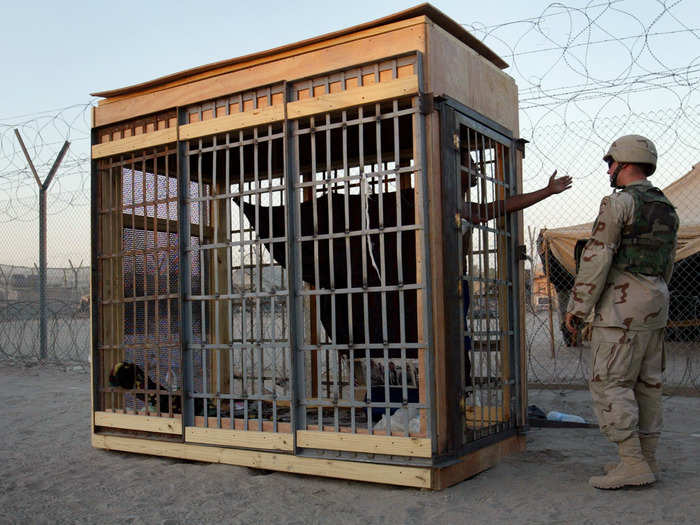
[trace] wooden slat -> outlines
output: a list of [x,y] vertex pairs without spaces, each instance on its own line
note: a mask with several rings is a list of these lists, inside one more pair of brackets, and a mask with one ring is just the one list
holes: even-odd
[[304,448],[309,448],[383,454],[416,457],[431,457],[431,443],[430,439],[407,437],[381,436],[331,432],[313,431],[297,431],[297,446]]
[[[132,214],[127,212],[123,214],[123,228],[127,229],[146,230],[153,231],[154,217],[147,217],[147,221],[143,215]],[[170,220],[159,218],[156,221],[156,231],[161,232],[169,232],[174,234],[178,233],[177,226],[178,224],[176,220]],[[213,228],[209,226],[202,226],[203,238],[208,241],[212,239],[213,233]],[[200,224],[190,224],[190,232],[199,232]],[[168,230],[168,222],[170,223]]]
[[470,108],[497,122],[511,131],[517,138],[518,134],[518,89],[514,79],[469,47],[465,45],[438,25],[429,20],[427,24],[427,63],[429,64],[426,91],[441,95],[449,95]]
[[433,334],[433,355],[434,399],[435,413],[431,416],[435,418],[437,449],[438,453],[445,452],[447,448],[448,427],[447,412],[447,394],[445,386],[448,380],[448,372],[445,362],[447,352],[446,335],[444,328],[445,318],[444,280],[442,270],[444,263],[442,244],[443,235],[442,206],[442,177],[432,175],[441,173],[440,142],[440,124],[438,112],[432,112],[426,119],[427,164],[428,184],[426,191],[430,203],[429,212],[429,249],[431,273],[431,290]]
[[162,130],[130,137],[105,143],[92,145],[92,158],[96,159],[136,150],[165,144],[177,141],[177,128],[168,128]]
[[503,457],[525,450],[525,436],[513,436],[500,442],[478,450],[462,458],[461,461],[449,466],[435,471],[433,478],[433,489],[441,490],[473,476],[496,465]]
[[354,67],[360,62],[369,62],[381,60],[404,53],[425,50],[425,16],[378,28],[373,32],[349,35],[340,41],[328,41],[310,51],[306,49],[296,50],[285,57],[268,57],[258,63],[237,65],[233,71],[219,73],[215,76],[198,80],[194,78],[183,79],[181,85],[155,87],[153,92],[129,95],[122,99],[107,99],[95,110],[95,126],[102,126],[167,109],[212,99],[283,81],[309,77],[349,67]]
[[286,433],[262,432],[254,431],[244,431],[229,429],[208,428],[198,427],[185,427],[185,442],[234,447],[253,448],[272,450],[276,450],[293,451],[293,438],[292,434]]
[[[482,419],[485,426],[505,421],[509,419],[508,414],[504,414],[504,408],[499,406],[467,406],[465,412],[466,422],[482,424]],[[471,429],[474,426],[469,425]]]
[[370,463],[300,457],[287,454],[223,448],[185,443],[185,444],[93,434],[92,445],[96,448],[162,456],[198,461],[227,464],[247,467],[360,481],[382,483],[421,488],[430,488],[433,484],[431,468],[374,464]]
[[97,411],[94,415],[94,426],[100,426],[114,428],[171,434],[182,434],[182,424],[180,419],[172,418],[115,413]]
[[355,106],[418,93],[418,80],[416,74],[407,77],[348,90],[340,92],[323,95],[313,98],[288,103],[288,118],[293,119]]
[[284,120],[284,105],[277,105],[219,117],[212,119],[180,126],[180,140],[186,140],[205,136],[267,123]]

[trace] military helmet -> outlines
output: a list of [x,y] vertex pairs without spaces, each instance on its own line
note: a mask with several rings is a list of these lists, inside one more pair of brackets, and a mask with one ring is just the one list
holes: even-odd
[[652,174],[656,171],[657,153],[654,143],[645,137],[638,135],[627,135],[618,138],[612,143],[603,159],[606,163],[612,160],[622,163],[630,163],[647,165],[647,176]]

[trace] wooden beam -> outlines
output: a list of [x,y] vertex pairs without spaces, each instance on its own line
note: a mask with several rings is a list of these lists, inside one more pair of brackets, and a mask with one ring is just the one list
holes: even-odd
[[276,105],[215,118],[180,126],[180,140],[186,140],[248,127],[284,120],[284,105]]
[[511,130],[517,137],[518,127],[518,88],[512,77],[502,71],[494,64],[460,41],[440,26],[428,20],[426,26],[426,41],[428,70],[426,92],[432,92],[438,95],[447,95],[451,97]]
[[185,442],[233,447],[252,448],[291,451],[293,450],[293,436],[289,433],[261,432],[255,431],[245,431],[229,429],[194,427],[185,427]]
[[430,439],[407,437],[382,436],[318,431],[305,431],[299,430],[297,434],[297,446],[304,448],[314,448],[319,449],[369,453],[428,458],[432,456]]
[[359,462],[301,457],[287,454],[234,449],[183,443],[177,443],[112,436],[100,434],[92,434],[92,444],[95,448],[145,454],[207,462],[227,464],[254,468],[353,480],[423,488],[430,488],[433,484],[433,475],[430,468],[375,464]]
[[175,107],[182,106],[229,95],[283,81],[305,78],[384,59],[413,51],[424,51],[426,17],[421,16],[395,24],[390,24],[370,31],[353,34],[337,40],[331,40],[315,46],[245,64],[238,64],[232,69],[219,71],[213,76],[208,72],[205,78],[190,77],[181,81],[180,85],[160,86],[148,92],[106,99],[95,109],[95,123],[98,127]]
[[100,426],[114,428],[171,434],[182,434],[182,424],[180,419],[172,418],[150,416],[97,411],[94,414],[94,426]]
[[457,463],[441,469],[435,469],[433,480],[433,489],[441,490],[473,476],[496,465],[503,457],[525,450],[525,436],[513,436],[504,440],[471,453],[464,457]]
[[[123,213],[123,229],[130,229],[154,231],[154,217],[145,217],[142,215],[128,213]],[[169,220],[161,218],[156,218],[155,231],[161,232],[178,233],[178,224],[176,220]],[[213,228],[209,226],[202,226],[202,230],[204,239],[210,242],[213,236]],[[198,234],[200,228],[200,224],[190,224],[190,231]]]
[[430,415],[436,420],[437,452],[445,452],[447,447],[448,428],[447,411],[447,394],[445,386],[448,380],[448,372],[445,362],[447,351],[446,336],[444,328],[445,323],[444,284],[443,274],[444,262],[442,246],[443,232],[442,187],[440,145],[440,124],[438,112],[432,112],[426,119],[426,129],[428,184],[427,193],[430,204],[429,211],[429,224],[431,281],[433,313],[432,319],[433,327],[433,371],[435,388],[434,397],[435,413]]
[[168,128],[109,142],[98,144],[92,146],[92,158],[96,159],[156,146],[166,144],[177,141],[177,128]]
[[312,98],[288,103],[288,118],[294,119],[315,114],[328,112],[337,110],[418,93],[418,80],[416,74],[407,77],[356,88],[335,93],[327,94]]

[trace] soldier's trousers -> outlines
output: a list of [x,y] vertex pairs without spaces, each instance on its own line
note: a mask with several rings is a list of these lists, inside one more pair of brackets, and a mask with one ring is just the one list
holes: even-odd
[[593,400],[595,412],[602,432],[613,442],[620,442],[635,434],[658,436],[662,427],[662,375],[665,364],[663,343],[664,329],[636,331],[605,327],[593,327],[591,344],[592,356],[592,373],[589,385]]

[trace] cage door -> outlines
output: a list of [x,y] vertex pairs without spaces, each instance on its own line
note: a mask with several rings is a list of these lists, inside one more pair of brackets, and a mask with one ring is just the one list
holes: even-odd
[[506,214],[505,206],[506,199],[516,193],[516,171],[514,163],[514,141],[507,131],[468,109],[444,104],[441,115],[443,119],[443,178],[445,194],[445,217],[460,217],[459,224],[449,233],[445,243],[446,281],[448,290],[448,326],[451,348],[456,348],[447,359],[454,368],[458,406],[453,406],[457,416],[452,426],[453,446],[477,446],[496,437],[504,437],[516,430],[519,396],[518,384],[520,344],[516,336],[520,310],[518,306],[519,288],[517,253],[517,214]]

